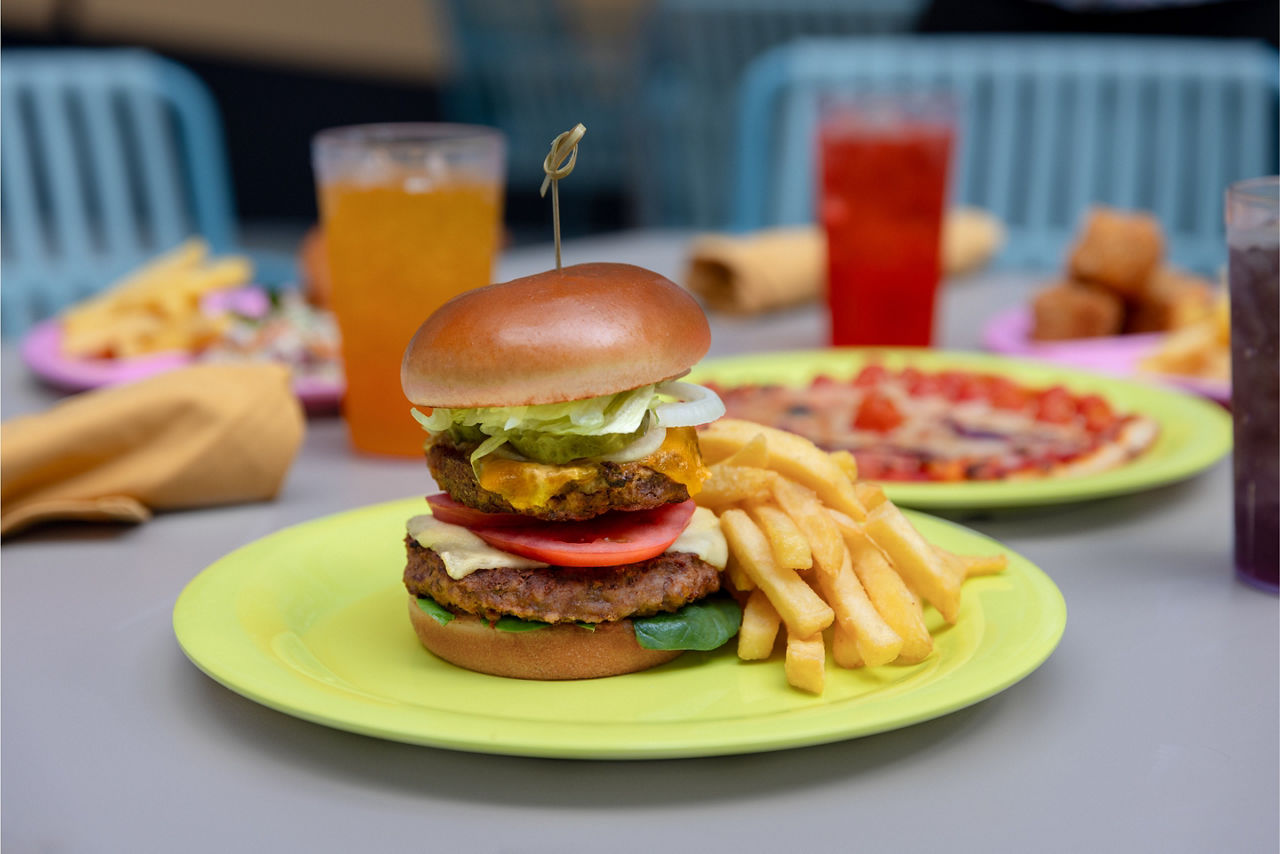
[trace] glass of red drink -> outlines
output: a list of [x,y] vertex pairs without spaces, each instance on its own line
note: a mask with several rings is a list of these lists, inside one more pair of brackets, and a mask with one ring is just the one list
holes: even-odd
[[1280,178],[1270,177],[1239,182],[1228,188],[1225,208],[1228,244],[1231,327],[1235,550],[1234,555],[1237,576],[1249,584],[1276,593],[1280,584],[1280,356],[1277,345],[1280,329]]
[[954,108],[948,96],[932,95],[871,95],[834,98],[823,104],[819,135],[820,187],[819,217],[828,238],[828,297],[831,345],[931,346],[933,338],[935,296],[940,276],[941,233],[954,128]]

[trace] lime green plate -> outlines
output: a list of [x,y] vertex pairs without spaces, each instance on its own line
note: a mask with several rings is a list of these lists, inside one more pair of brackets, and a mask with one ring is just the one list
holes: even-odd
[[910,349],[831,349],[761,354],[708,361],[699,365],[689,377],[694,382],[714,381],[722,385],[770,383],[801,385],[822,374],[838,379],[851,377],[872,360],[896,370],[910,365],[928,371],[958,369],[1000,374],[1036,388],[1059,384],[1075,392],[1100,394],[1118,411],[1143,414],[1157,420],[1161,432],[1150,449],[1126,465],[1096,474],[1032,480],[953,483],[885,482],[886,493],[898,504],[937,509],[970,509],[1031,506],[1083,501],[1145,490],[1183,480],[1211,466],[1231,450],[1232,435],[1231,416],[1218,405],[1181,391],[1065,368],[1057,365],[982,354]]
[[[250,699],[302,719],[380,738],[475,752],[562,758],[625,759],[704,756],[791,748],[863,736],[935,718],[985,699],[1025,677],[1048,657],[1064,631],[1066,612],[1061,594],[1045,573],[1014,553],[1004,574],[966,581],[960,619],[948,627],[930,607],[926,613],[936,638],[935,654],[920,664],[851,671],[828,664],[826,692],[818,697],[787,687],[780,654],[765,662],[740,662],[732,644],[710,653],[689,652],[669,664],[637,674],[573,682],[523,681],[477,674],[440,661],[420,647],[407,616],[407,597],[402,582],[404,520],[426,508],[420,498],[376,505],[287,528],[234,551],[199,574],[179,597],[173,616],[176,638],[189,658],[215,680]],[[991,540],[952,523],[914,513],[910,517],[929,540],[959,553],[1009,552]]]

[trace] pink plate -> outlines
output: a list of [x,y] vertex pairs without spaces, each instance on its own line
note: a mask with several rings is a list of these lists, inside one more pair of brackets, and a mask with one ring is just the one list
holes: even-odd
[[[76,392],[135,381],[193,363],[190,353],[175,351],[128,359],[82,359],[66,357],[61,352],[62,329],[57,319],[50,319],[35,326],[21,342],[21,357],[30,370],[43,381],[63,391]],[[294,390],[309,413],[317,414],[337,411],[344,390],[342,381],[300,376],[294,383]]]
[[1138,364],[1160,344],[1162,334],[1140,334],[1047,342],[1032,341],[1029,337],[1032,321],[1029,309],[1024,306],[1016,306],[994,315],[983,329],[983,347],[991,352],[1028,357],[1116,376],[1147,378],[1184,389],[1227,405],[1230,401],[1230,383],[1200,378],[1142,372]]

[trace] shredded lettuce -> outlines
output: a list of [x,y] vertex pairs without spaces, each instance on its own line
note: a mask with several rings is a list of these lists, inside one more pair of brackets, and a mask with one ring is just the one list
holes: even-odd
[[429,416],[414,408],[410,413],[425,430],[433,434],[464,428],[470,431],[478,431],[486,437],[470,455],[472,464],[517,437],[590,437],[638,435],[648,416],[665,405],[669,409],[672,397],[678,400],[689,397],[691,390],[710,391],[684,383],[664,382],[613,394],[560,403],[504,407],[435,408]]
[[653,384],[628,391],[570,402],[507,407],[435,408],[429,416],[414,408],[410,414],[428,431],[435,434],[444,432],[454,426],[475,428],[488,437],[471,454],[472,464],[507,443],[512,435],[518,433],[535,433],[560,437],[579,436],[593,437],[614,434],[633,434],[639,430],[647,413],[662,401]]
[[631,433],[637,430],[645,414],[659,403],[654,384],[633,390],[570,402],[521,406],[465,408],[455,409],[435,408],[429,416],[413,409],[413,416],[427,431],[441,433],[452,425],[472,426],[491,436],[518,431],[534,431],[552,434],[594,436],[612,433]]

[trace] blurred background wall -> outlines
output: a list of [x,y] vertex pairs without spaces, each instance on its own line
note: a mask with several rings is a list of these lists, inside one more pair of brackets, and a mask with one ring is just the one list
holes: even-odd
[[537,197],[542,159],[553,136],[580,120],[589,127],[574,176],[563,185],[567,236],[639,225],[719,227],[727,218],[728,153],[737,79],[748,60],[774,45],[798,36],[948,31],[1149,33],[1242,36],[1276,43],[1277,3],[1241,0],[1200,3],[1053,3],[1036,0],[452,0],[60,0],[6,0],[0,10],[3,46],[144,46],[187,65],[209,86],[221,112],[234,179],[237,213],[257,241],[292,242],[316,216],[309,157],[309,137],[323,127],[377,121],[471,121],[503,125],[511,140],[507,221],[515,241],[546,240],[550,233],[548,203]]

